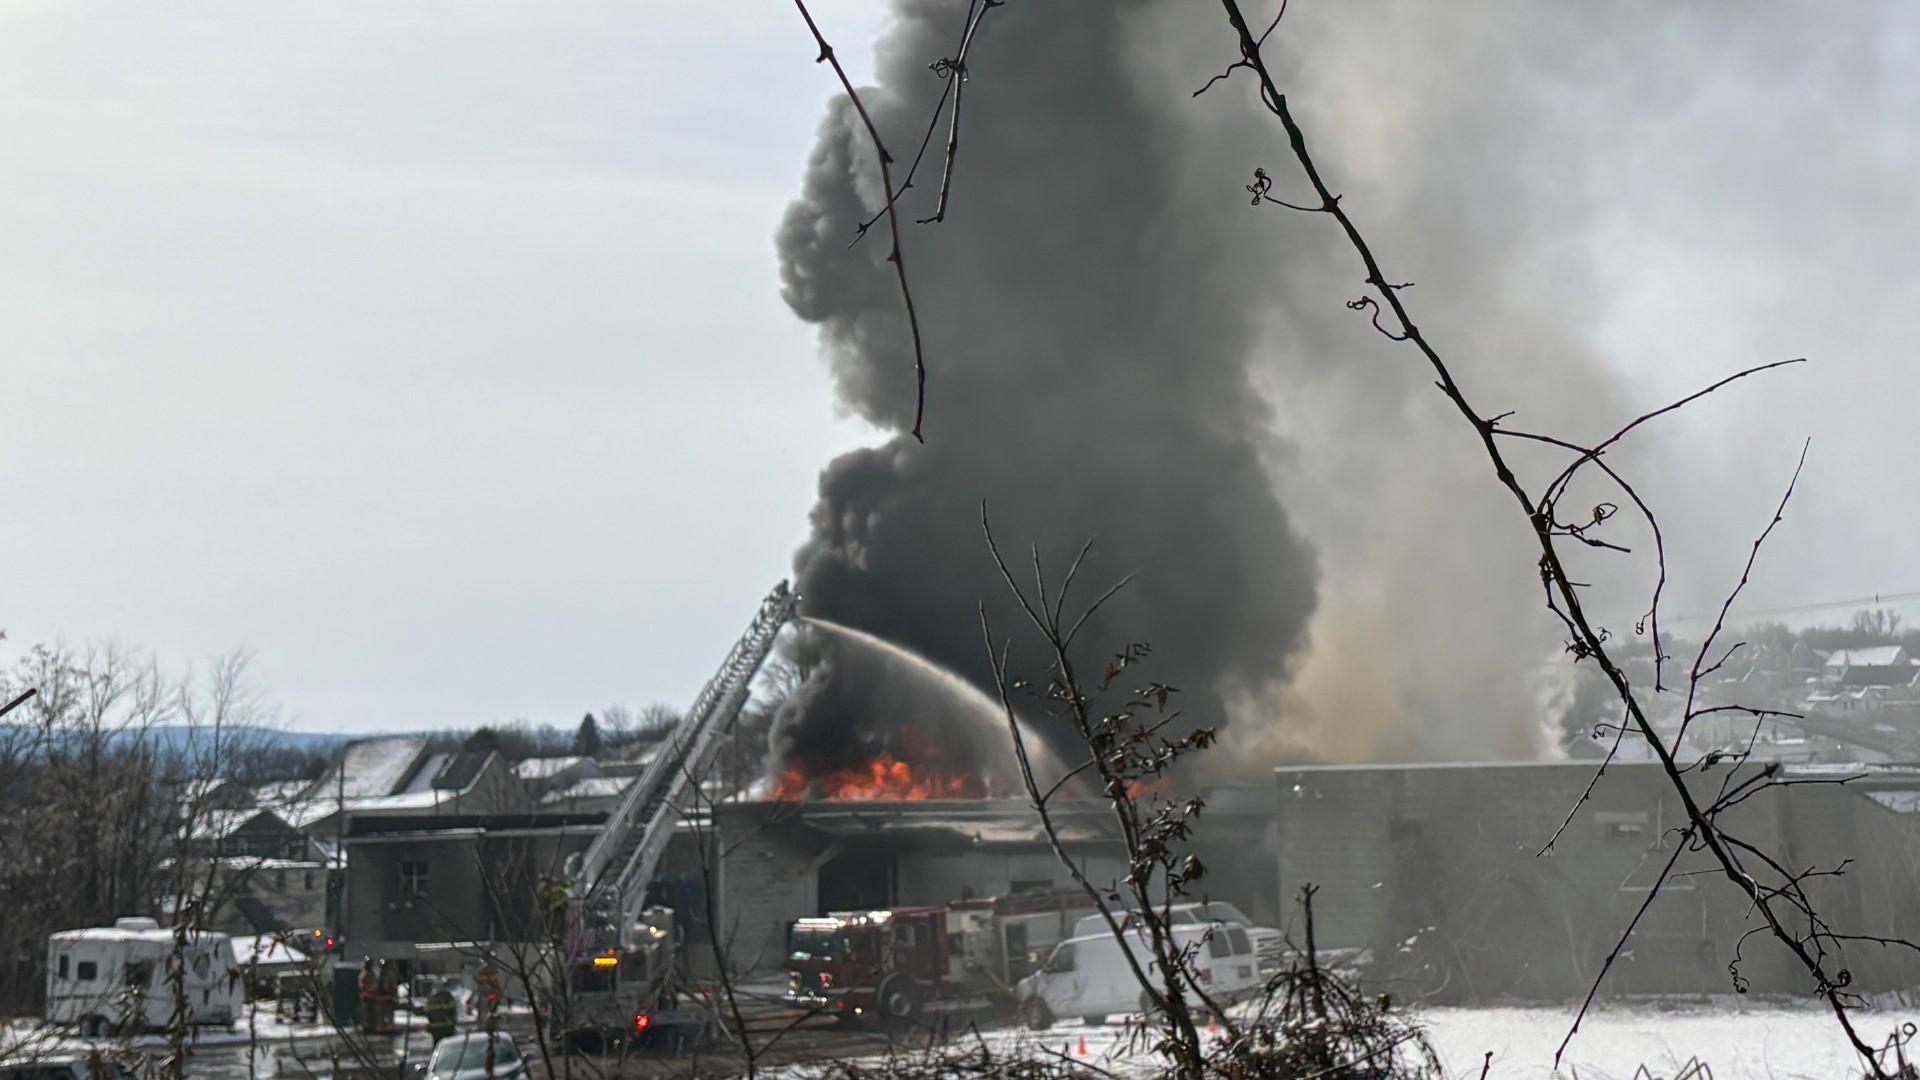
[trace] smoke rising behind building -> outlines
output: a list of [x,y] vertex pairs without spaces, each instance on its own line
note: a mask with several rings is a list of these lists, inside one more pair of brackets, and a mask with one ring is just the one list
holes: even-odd
[[[1003,631],[1016,626],[978,533],[980,499],[1024,567],[1028,540],[1056,567],[1089,535],[1099,538],[1088,581],[1141,573],[1090,633],[1102,649],[1139,638],[1156,645],[1154,675],[1180,686],[1193,720],[1228,724],[1228,761],[1520,758],[1552,753],[1546,710],[1556,630],[1542,610],[1525,527],[1415,356],[1377,337],[1342,303],[1361,292],[1358,267],[1327,220],[1248,204],[1240,186],[1263,165],[1296,195],[1283,136],[1239,80],[1190,96],[1234,54],[1224,24],[1170,3],[1011,5],[993,10],[974,49],[953,203],[945,224],[910,228],[906,251],[931,363],[926,447],[901,434],[829,464],[797,567],[808,610],[899,642],[980,682],[986,666],[973,609],[984,597]],[[1744,11],[1738,34],[1689,9],[1635,3],[1628,12],[1499,5],[1473,13],[1388,2],[1295,7],[1276,36],[1276,59],[1323,165],[1394,274],[1412,282],[1413,313],[1487,412],[1516,411],[1515,424],[1588,440],[1697,383],[1648,376],[1641,358],[1609,363],[1623,278],[1660,271],[1610,264],[1605,245],[1653,182],[1627,158],[1639,132],[1786,71],[1817,100],[1856,91],[1874,19],[1815,36],[1812,8],[1777,3]],[[843,404],[889,433],[911,427],[912,364],[883,236],[846,244],[882,201],[870,150],[845,101],[836,100],[778,241],[789,304],[815,324]],[[1685,418],[1621,454],[1667,509],[1677,609],[1696,609],[1719,589],[1785,475],[1766,457],[1730,462],[1703,453]],[[903,166],[942,87],[925,65],[950,51],[965,4],[911,0],[878,45],[877,87],[864,96]],[[1739,168],[1788,151],[1785,131],[1693,129],[1694,146],[1726,167],[1691,179],[1696,194],[1748,181]],[[1646,562],[1580,563],[1608,623],[1628,633],[1652,580]],[[938,180],[931,160],[906,198],[906,220],[926,215]],[[1788,340],[1759,352],[1715,351],[1726,369],[1789,355]],[[1707,439],[1729,421],[1717,402],[1700,411]],[[1624,526],[1619,537],[1646,553],[1646,536]]]

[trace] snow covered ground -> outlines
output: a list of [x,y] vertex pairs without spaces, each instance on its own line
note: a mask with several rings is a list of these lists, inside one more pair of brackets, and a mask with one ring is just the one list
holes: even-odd
[[[1718,1004],[1599,1009],[1588,1015],[1556,1073],[1552,1060],[1572,1018],[1571,1009],[1537,1008],[1430,1009],[1422,1012],[1425,1028],[1453,1077],[1478,1080],[1486,1052],[1492,1053],[1491,1080],[1632,1080],[1643,1064],[1659,1080],[1673,1077],[1696,1058],[1710,1068],[1712,1080],[1842,1080],[1863,1075],[1832,1014],[1810,1007]],[[1012,1050],[1024,1043],[1080,1059],[1083,1043],[1087,1062],[1122,1075],[1140,1071],[1121,1024],[1059,1023],[1043,1033],[993,1032],[988,1037],[998,1050]],[[1914,1014],[1882,1011],[1857,1015],[1861,1034],[1875,1044],[1883,1043],[1896,1025],[1917,1018]]]
[[[1478,1080],[1484,1055],[1492,1051],[1491,1080],[1632,1080],[1643,1064],[1656,1080],[1670,1080],[1695,1058],[1709,1066],[1713,1080],[1842,1080],[1863,1075],[1831,1014],[1812,1007],[1729,1002],[1697,1005],[1674,1004],[1599,1009],[1588,1016],[1556,1073],[1552,1059],[1572,1017],[1566,1008],[1427,1009],[1420,1014],[1428,1033],[1454,1078]],[[1045,1049],[1079,1060],[1084,1044],[1086,1061],[1120,1075],[1144,1073],[1153,1065],[1129,1049],[1123,1024],[1059,1023],[1042,1033],[1007,1030],[987,1032],[986,1038],[998,1053]],[[238,1056],[248,1038],[243,1030],[204,1033],[199,1047],[208,1060],[188,1069],[194,1075],[244,1076]],[[1882,1011],[1855,1014],[1862,1035],[1877,1044],[1885,1041],[1896,1025],[1920,1019],[1920,1011]],[[262,1013],[257,1038],[265,1049],[324,1036],[325,1030],[305,1026],[282,1028]],[[0,1044],[44,1034],[29,1022],[0,1027]],[[805,1067],[788,1070],[789,1076],[804,1077]]]
[[[1708,1066],[1715,1080],[1791,1080],[1834,1080],[1861,1075],[1854,1055],[1832,1014],[1811,1006],[1714,1006],[1604,1009],[1590,1013],[1568,1049],[1558,1075],[1585,1080],[1628,1080],[1642,1064],[1656,1077],[1671,1077],[1695,1057]],[[1514,1008],[1510,1009],[1435,1009],[1426,1014],[1430,1035],[1450,1069],[1460,1076],[1477,1076],[1485,1052],[1494,1052],[1491,1077],[1518,1080],[1554,1077],[1553,1056],[1571,1021],[1571,1009]],[[1883,1043],[1896,1025],[1914,1018],[1906,1013],[1876,1012],[1856,1016],[1861,1035],[1876,1045]]]

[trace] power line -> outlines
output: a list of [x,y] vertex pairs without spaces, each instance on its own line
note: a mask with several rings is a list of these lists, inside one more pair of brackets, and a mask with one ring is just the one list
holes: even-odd
[[[1802,614],[1831,609],[1868,607],[1920,601],[1920,590],[1894,593],[1879,593],[1868,596],[1834,600],[1757,610],[1737,609],[1729,613],[1729,617],[1744,620],[1761,617]],[[1707,622],[1719,617],[1715,614],[1694,614],[1665,618],[1667,623]]]

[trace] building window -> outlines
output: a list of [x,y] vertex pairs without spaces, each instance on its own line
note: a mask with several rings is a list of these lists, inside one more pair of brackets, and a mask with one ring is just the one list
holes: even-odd
[[425,861],[415,860],[403,860],[399,864],[400,888],[402,895],[426,896],[428,884],[428,866]]
[[286,871],[283,869],[276,870],[275,891],[281,893],[286,892]]
[[85,982],[94,980],[98,973],[96,961],[80,961],[77,965],[76,979]]
[[304,871],[304,890],[310,892],[315,890],[315,873],[311,870]]

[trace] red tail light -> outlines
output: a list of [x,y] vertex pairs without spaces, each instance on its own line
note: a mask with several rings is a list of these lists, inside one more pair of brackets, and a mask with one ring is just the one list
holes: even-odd
[[651,1019],[649,1015],[645,1014],[638,1014],[634,1019],[634,1030],[635,1034],[641,1034],[647,1031],[651,1025]]

